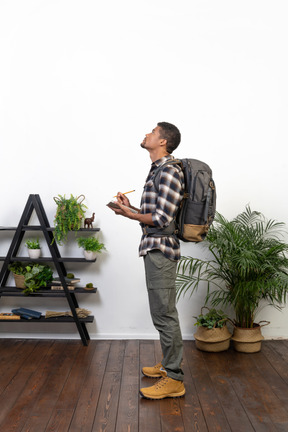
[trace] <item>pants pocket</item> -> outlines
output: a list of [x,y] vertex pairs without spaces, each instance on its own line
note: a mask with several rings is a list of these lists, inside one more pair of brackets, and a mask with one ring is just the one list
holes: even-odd
[[146,281],[148,290],[151,289],[175,289],[176,267],[177,263],[168,259],[163,255],[161,251],[156,250],[148,252],[145,258],[145,265]]

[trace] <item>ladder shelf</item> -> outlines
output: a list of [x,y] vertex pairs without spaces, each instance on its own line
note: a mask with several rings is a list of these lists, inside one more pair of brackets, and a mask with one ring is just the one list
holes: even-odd
[[[87,346],[90,339],[89,334],[86,327],[86,323],[92,323],[94,319],[93,315],[85,318],[79,318],[75,309],[79,307],[76,294],[88,294],[97,292],[97,288],[87,290],[83,287],[77,287],[73,290],[69,290],[65,277],[67,273],[64,263],[92,263],[97,260],[88,261],[84,258],[68,257],[61,257],[58,247],[53,235],[54,228],[50,227],[48,219],[40,198],[39,194],[30,194],[17,227],[10,227],[0,226],[0,231],[13,231],[15,232],[6,256],[0,258],[3,263],[0,275],[0,297],[23,297],[31,299],[42,297],[53,297],[66,298],[72,314],[72,316],[64,316],[49,318],[43,316],[39,319],[1,319],[0,322],[22,322],[34,322],[75,323],[83,345]],[[53,263],[61,284],[64,290],[51,290],[49,286],[41,288],[28,296],[24,296],[20,289],[13,286],[6,286],[10,271],[9,263],[22,260],[26,262]],[[35,260],[28,257],[17,256],[18,251],[26,231],[37,231],[42,232],[46,241],[51,257],[41,257]],[[39,225],[29,225],[29,221],[34,210],[39,220]],[[79,231],[94,232],[100,231],[100,228],[80,228]]]

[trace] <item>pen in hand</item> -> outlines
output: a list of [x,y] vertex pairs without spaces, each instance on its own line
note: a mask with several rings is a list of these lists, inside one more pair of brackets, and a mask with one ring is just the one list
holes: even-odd
[[[136,190],[132,190],[124,193],[122,194],[125,195],[129,193],[133,192]],[[114,198],[118,197],[117,196],[117,195],[113,197]]]

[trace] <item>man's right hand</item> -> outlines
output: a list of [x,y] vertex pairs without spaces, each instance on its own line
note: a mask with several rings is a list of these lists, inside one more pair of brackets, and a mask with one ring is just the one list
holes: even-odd
[[123,193],[119,192],[117,194],[117,199],[119,203],[128,207],[132,206],[131,205],[129,200]]

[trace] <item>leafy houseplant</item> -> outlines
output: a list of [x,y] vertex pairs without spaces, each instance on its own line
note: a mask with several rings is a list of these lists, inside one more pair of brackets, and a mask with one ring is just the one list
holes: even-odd
[[35,240],[31,239],[33,240],[27,240],[25,244],[28,249],[40,249],[40,246],[39,239]]
[[57,207],[54,223],[55,228],[54,233],[54,238],[59,245],[62,245],[67,242],[67,235],[69,231],[78,231],[81,226],[81,222],[84,217],[87,206],[82,203],[85,198],[83,194],[78,197],[75,197],[71,194],[70,198],[66,198],[65,196],[58,195],[58,197],[54,197]]
[[201,309],[201,313],[198,317],[194,317],[196,320],[195,326],[201,326],[205,327],[209,329],[216,328],[223,328],[224,324],[225,326],[228,319],[228,317],[222,310],[210,309],[207,314],[203,314]]
[[27,295],[37,291],[39,288],[44,287],[50,282],[52,281],[53,277],[53,271],[49,266],[45,265],[41,265],[37,263],[29,265],[26,265],[20,262],[15,262],[9,266],[9,270],[13,272],[15,278],[15,274],[24,277],[24,285],[18,287],[24,288],[23,292]]
[[84,255],[87,260],[92,260],[96,258],[97,253],[101,253],[105,248],[104,244],[100,242],[97,238],[93,237],[78,237],[77,240],[78,246],[83,248],[84,250]]
[[39,239],[35,240],[31,239],[28,239],[25,244],[28,249],[28,253],[30,258],[35,259],[39,258],[41,251]]
[[194,335],[196,343],[196,346],[199,350],[211,352],[220,352],[228,349],[230,344],[231,334],[228,329],[226,325],[228,318],[226,314],[225,315],[223,311],[214,309],[207,310],[209,311],[205,314],[202,313],[203,307],[201,313],[198,317],[193,317],[196,319],[196,323],[194,325],[198,327],[197,331]]
[[210,260],[188,257],[182,257],[179,263],[177,279],[177,293],[178,297],[188,291],[192,293],[197,289],[200,282],[207,282],[208,287],[207,291],[206,304],[209,300],[214,307],[220,304],[224,306],[231,305],[235,312],[234,327],[254,329],[257,325],[255,321],[255,317],[260,307],[260,303],[265,299],[269,304],[281,310],[281,304],[286,302],[288,286],[288,262],[287,258],[288,246],[282,239],[284,232],[284,223],[266,219],[261,212],[253,211],[247,205],[245,210],[230,222],[217,212],[215,220],[209,231],[205,242],[212,256]]

